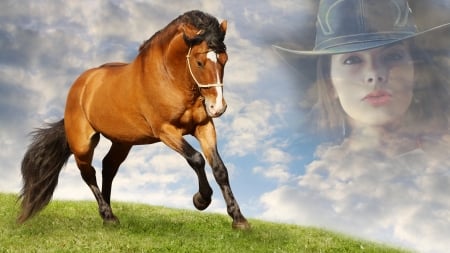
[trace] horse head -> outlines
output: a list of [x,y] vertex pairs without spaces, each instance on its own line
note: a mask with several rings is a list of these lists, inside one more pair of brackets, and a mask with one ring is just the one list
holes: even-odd
[[188,47],[188,51],[186,57],[187,72],[189,73],[190,79],[198,87],[200,94],[204,100],[204,104],[207,114],[211,117],[220,117],[225,111],[227,106],[223,94],[223,84],[224,68],[228,58],[225,45],[223,42],[227,27],[226,20],[219,24],[216,19],[206,15],[207,20],[197,20],[198,24],[183,24],[180,28],[183,33],[183,39]]

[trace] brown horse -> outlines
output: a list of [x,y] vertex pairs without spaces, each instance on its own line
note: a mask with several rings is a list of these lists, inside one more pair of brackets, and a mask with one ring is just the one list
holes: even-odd
[[[249,224],[242,214],[230,187],[227,170],[218,153],[216,143],[216,133],[212,118],[220,116],[226,109],[222,83],[227,55],[224,40],[227,24],[224,20],[220,25],[216,18],[199,11],[190,11],[180,16],[154,35],[140,47],[138,55],[132,63],[110,63],[85,71],[75,82],[68,93],[64,119],[34,132],[33,141],[26,153],[22,162],[23,187],[21,192],[22,208],[18,221],[22,223],[46,206],[49,202],[57,185],[59,173],[72,153],[83,179],[92,191],[98,203],[100,215],[105,223],[118,223],[117,217],[113,213],[110,205],[111,185],[120,165],[126,158],[133,145],[156,143],[160,141],[182,155],[198,175],[199,191],[193,196],[193,203],[197,209],[202,210],[208,207],[211,201],[212,191],[205,174],[205,159],[182,136],[189,134],[197,139],[219,185],[227,205],[227,212],[233,218],[232,228],[249,229]],[[99,141],[100,134],[111,140],[112,146],[102,162],[102,174],[103,178],[102,191],[98,187],[92,162],[94,150]]]

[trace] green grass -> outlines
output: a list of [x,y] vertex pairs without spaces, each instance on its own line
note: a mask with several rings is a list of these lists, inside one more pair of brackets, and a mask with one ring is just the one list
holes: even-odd
[[121,203],[113,203],[113,209],[121,221],[121,225],[113,226],[104,226],[100,217],[97,212],[97,206],[95,202],[52,201],[43,211],[23,225],[18,225],[15,221],[19,208],[16,195],[6,194],[0,194],[0,252],[145,252],[275,252],[406,252],[399,249],[367,241],[351,238],[347,236],[315,228],[265,222],[257,220],[250,220],[253,228],[249,231],[238,231],[231,229],[231,220],[228,216],[194,211],[181,210],[150,206],[141,204]]

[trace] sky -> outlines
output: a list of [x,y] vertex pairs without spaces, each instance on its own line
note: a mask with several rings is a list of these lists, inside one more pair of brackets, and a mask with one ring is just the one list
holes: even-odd
[[[20,163],[30,139],[30,132],[48,122],[53,122],[63,118],[66,95],[72,83],[83,71],[107,62],[130,62],[137,56],[139,45],[182,13],[194,9],[201,10],[229,23],[225,40],[229,59],[225,69],[224,94],[228,107],[224,115],[214,120],[218,138],[218,149],[230,173],[231,186],[243,213],[247,217],[330,229],[369,239],[427,252],[443,252],[450,247],[450,183],[449,162],[445,150],[435,151],[446,159],[439,166],[431,167],[421,154],[409,153],[394,161],[373,161],[373,155],[350,155],[341,160],[342,150],[330,148],[321,136],[311,134],[306,128],[306,113],[303,106],[308,99],[306,90],[299,83],[298,77],[273,50],[270,45],[283,42],[304,44],[314,40],[313,29],[317,1],[270,0],[172,1],[153,0],[45,1],[13,1],[3,0],[0,6],[0,192],[19,193],[21,186]],[[192,196],[197,190],[197,180],[195,174],[182,157],[161,143],[151,145],[135,146],[121,167],[113,183],[112,200],[144,203],[193,210]],[[59,184],[54,194],[54,199],[94,200],[93,195],[81,178],[73,157],[60,174]],[[425,28],[447,21],[449,0],[413,1],[410,5],[425,13],[418,16],[419,25]],[[210,170],[207,166],[208,177],[214,193],[209,212],[226,213],[225,203]],[[101,184],[101,160],[108,150],[110,142],[103,137],[95,153],[94,165]],[[193,137],[185,137],[196,148],[200,148]],[[443,139],[444,145],[450,143],[448,139]]]

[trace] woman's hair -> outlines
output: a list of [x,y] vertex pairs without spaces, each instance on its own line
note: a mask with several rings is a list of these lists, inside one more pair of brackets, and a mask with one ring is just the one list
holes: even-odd
[[[432,130],[447,130],[449,106],[450,104],[447,87],[449,81],[439,68],[436,63],[427,52],[421,49],[413,43],[409,43],[410,52],[414,62],[414,80],[413,99],[405,116],[404,122],[407,131],[413,132],[419,134]],[[317,63],[316,82],[314,86],[317,90],[317,101],[311,113],[313,120],[317,125],[312,127],[328,134],[337,134],[341,135],[346,132],[348,134],[350,129],[345,130],[346,120],[347,116],[340,103],[333,87],[330,75],[331,71],[331,55],[319,56]]]
[[332,130],[332,132],[338,128],[340,128],[345,121],[346,114],[337,98],[333,85],[331,81],[331,55],[325,55],[319,57],[317,61],[317,70],[316,77],[317,77],[315,86],[317,90],[317,102],[313,109],[313,114],[318,125],[318,129]]
[[413,92],[413,100],[407,112],[405,119],[407,123],[413,123],[417,131],[426,132],[447,131],[448,127],[448,120],[450,104],[449,97],[449,89],[450,81],[448,78],[448,69],[443,68],[437,60],[433,59],[433,56],[413,43],[410,43],[410,49],[414,62],[414,75],[415,80]]

